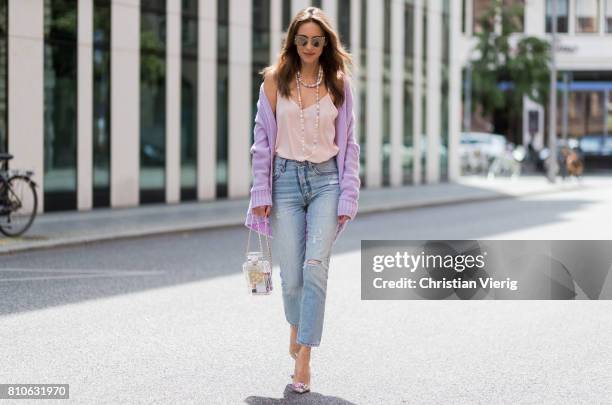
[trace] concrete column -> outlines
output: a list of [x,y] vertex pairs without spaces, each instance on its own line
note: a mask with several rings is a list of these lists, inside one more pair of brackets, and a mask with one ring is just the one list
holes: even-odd
[[111,207],[135,206],[139,204],[140,135],[140,0],[113,0],[111,4],[111,157]]
[[79,3],[78,12],[78,74],[77,143],[77,204],[79,210],[88,210],[92,208],[93,202],[93,0],[83,0]]
[[427,97],[426,101],[427,109],[426,114],[427,128],[426,182],[429,184],[440,182],[440,147],[441,137],[440,135],[441,127],[440,123],[441,119],[440,109],[441,105],[441,62],[442,20],[441,16],[442,10],[441,0],[429,0],[427,11],[427,83],[426,87],[427,91]]
[[166,47],[166,167],[166,202],[175,203],[180,201],[180,178],[181,174],[180,165],[181,121],[181,10],[181,0],[167,0],[166,6],[167,10]]
[[292,0],[292,6],[291,11],[292,9],[290,21],[298,12],[304,8],[311,6],[311,0]]
[[461,103],[462,85],[461,81],[462,71],[462,58],[460,50],[462,41],[461,28],[461,3],[456,1],[450,1],[450,23],[449,88],[449,125],[448,148],[448,181],[453,182],[458,180],[460,176],[459,148],[462,116],[461,111]]
[[322,8],[325,13],[329,16],[333,29],[337,31],[338,29],[338,7],[337,0],[322,0]]
[[422,62],[423,52],[423,14],[424,0],[415,0],[414,5],[414,68],[413,99],[413,155],[412,159],[413,163],[413,184],[421,184],[422,180],[421,149],[422,119],[422,90],[423,76],[422,72],[423,66]]
[[382,83],[383,61],[383,2],[370,0],[367,4],[367,25],[367,50],[368,54],[367,63],[367,120],[366,169],[366,184],[368,188],[376,188],[382,185],[382,110],[383,92]]
[[44,94],[44,19],[44,0],[8,0],[8,104],[8,152],[14,155],[14,159],[10,163],[11,167],[31,170],[35,173],[33,178],[39,186],[37,190],[39,204],[38,209],[41,213],[44,208],[43,192],[44,188],[44,118],[43,114]]
[[252,36],[252,2],[240,2],[235,0],[230,2],[229,17],[229,110],[228,129],[229,143],[228,169],[228,198],[248,196],[250,189],[251,169],[250,164],[251,112],[251,96],[244,97],[251,92]]
[[390,116],[391,122],[390,128],[391,132],[390,180],[391,186],[401,186],[403,175],[402,170],[403,148],[403,138],[404,130],[403,125],[404,99],[403,95],[404,91],[404,16],[405,1],[393,1],[391,5],[391,96],[390,104],[391,112]]
[[282,33],[282,0],[270,0],[270,13],[271,29],[270,36],[271,40],[270,47],[270,64],[275,63],[278,55],[281,49]]
[[217,126],[216,122],[217,108],[217,1],[209,1],[204,8],[201,3],[198,11],[199,15],[198,34],[198,117],[197,124],[198,128],[197,153],[197,191],[199,200],[212,200],[216,198],[216,148]]
[[[474,16],[474,0],[465,0],[465,24],[466,30],[465,35],[470,38],[473,34]],[[527,0],[528,3],[531,0]],[[534,0],[539,1],[541,0]]]

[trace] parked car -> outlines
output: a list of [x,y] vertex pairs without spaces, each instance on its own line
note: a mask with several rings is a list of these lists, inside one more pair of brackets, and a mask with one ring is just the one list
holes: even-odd
[[507,148],[507,142],[505,137],[499,134],[476,132],[465,132],[460,134],[459,156],[460,155],[462,173],[484,173],[488,171],[490,165],[496,158],[500,158],[504,156]]
[[[402,156],[402,164],[405,166],[409,166],[413,164],[413,158],[414,150],[412,145],[409,146],[403,145],[401,154]],[[421,146],[420,151],[421,159],[426,159],[427,147],[427,140],[426,135],[421,135]],[[447,148],[442,142],[439,146],[439,150],[441,162],[445,163],[448,159],[448,153]],[[383,159],[389,159],[391,154],[391,143],[387,143],[382,145],[382,151]]]
[[600,134],[589,134],[591,135],[586,135],[580,138],[579,145],[584,157],[587,158],[592,157],[601,158],[608,157],[612,157],[612,135],[605,136]]

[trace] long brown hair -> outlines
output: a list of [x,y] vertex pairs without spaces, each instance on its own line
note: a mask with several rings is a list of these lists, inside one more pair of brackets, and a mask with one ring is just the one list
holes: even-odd
[[275,65],[269,66],[263,69],[259,74],[264,74],[269,71],[274,72],[278,90],[281,95],[290,98],[290,82],[300,68],[301,61],[294,40],[299,28],[303,23],[310,22],[317,23],[321,28],[326,38],[326,43],[319,58],[319,63],[323,71],[324,82],[328,90],[333,96],[336,106],[340,106],[344,101],[344,91],[342,79],[338,78],[338,72],[343,72],[343,79],[351,73],[348,66],[352,66],[352,55],[345,50],[339,39],[337,33],[332,29],[329,17],[318,7],[307,7],[298,12],[289,25],[284,43]]

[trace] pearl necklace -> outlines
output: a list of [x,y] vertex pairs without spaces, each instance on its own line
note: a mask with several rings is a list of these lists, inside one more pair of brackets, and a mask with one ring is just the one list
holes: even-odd
[[[301,128],[302,132],[302,154],[306,160],[307,157],[305,155],[305,131],[303,110],[300,87],[300,84],[308,88],[316,88],[316,114],[315,129],[317,130],[317,134],[319,134],[320,107],[319,100],[319,86],[322,81],[322,71],[321,66],[319,66],[317,82],[313,84],[307,84],[302,81],[301,75],[299,71],[296,74],[296,81],[299,105],[300,115]],[[315,136],[314,138],[312,151],[309,157],[313,156],[317,146],[318,142],[318,136]]]

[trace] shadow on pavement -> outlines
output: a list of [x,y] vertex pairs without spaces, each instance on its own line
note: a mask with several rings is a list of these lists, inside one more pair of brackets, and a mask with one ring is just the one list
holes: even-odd
[[258,397],[252,396],[245,399],[244,402],[250,405],[279,405],[290,404],[301,405],[299,404],[308,405],[314,405],[318,404],[327,405],[355,405],[355,403],[338,397],[324,395],[313,391],[301,394],[293,392],[290,387],[290,385],[287,385],[283,394],[283,398],[278,399],[266,397]]
[[[244,260],[248,231],[244,226],[125,240],[112,241],[39,251],[27,252],[2,256],[0,263],[0,316],[73,303],[162,288],[216,278],[239,275]],[[524,229],[535,228],[565,221],[568,214],[587,209],[598,201],[578,199],[538,201],[511,198],[465,204],[392,211],[359,215],[347,227],[334,247],[332,255],[349,252],[359,252],[361,239],[415,239],[419,240],[454,239],[485,239],[493,235]],[[273,265],[278,269],[278,259],[272,242]],[[243,285],[238,285],[236,291],[242,291]],[[276,287],[280,295],[280,283]]]

